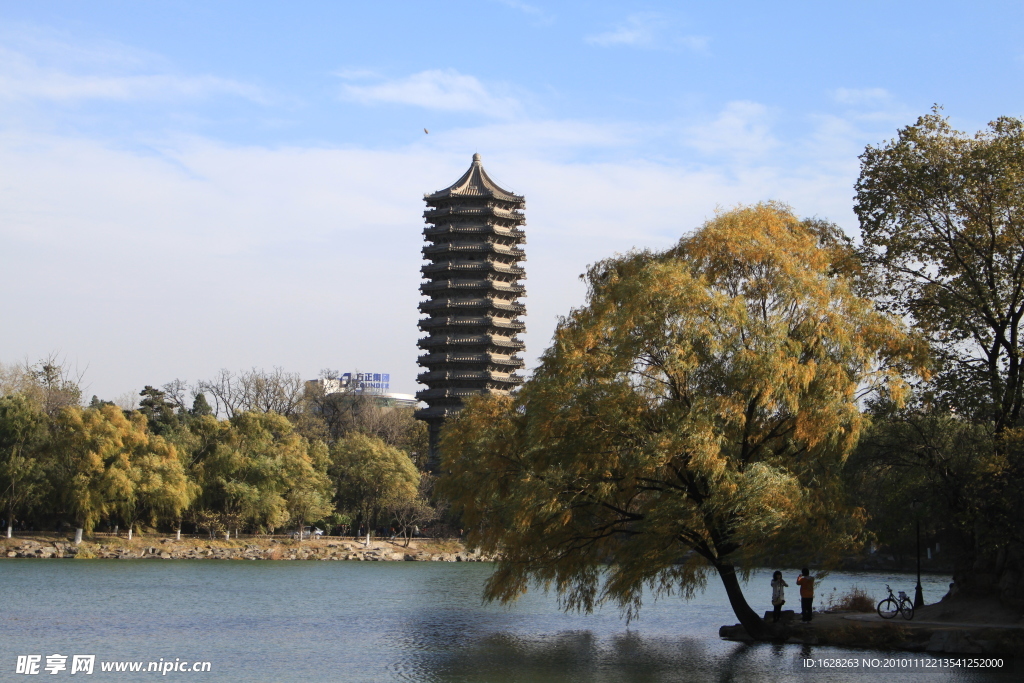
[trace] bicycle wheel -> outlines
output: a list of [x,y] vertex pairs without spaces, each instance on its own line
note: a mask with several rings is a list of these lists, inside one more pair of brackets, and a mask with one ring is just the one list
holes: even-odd
[[912,620],[914,616],[914,609],[912,601],[909,599],[904,599],[900,606],[900,611],[904,619],[908,620]]
[[884,619],[893,619],[900,610],[899,603],[894,598],[890,597],[880,601],[877,607],[877,612],[880,617]]

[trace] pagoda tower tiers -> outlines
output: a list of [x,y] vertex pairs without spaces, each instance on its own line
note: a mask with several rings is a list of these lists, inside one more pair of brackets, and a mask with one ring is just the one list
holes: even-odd
[[425,281],[419,289],[428,299],[418,305],[424,315],[418,328],[426,334],[417,344],[424,352],[417,361],[425,370],[417,379],[428,387],[415,395],[429,406],[416,412],[416,418],[428,422],[430,441],[429,466],[435,470],[439,462],[438,434],[445,419],[461,410],[465,398],[477,394],[506,394],[523,381],[515,372],[525,365],[519,355],[525,346],[516,336],[526,328],[521,319],[526,307],[518,300],[525,295],[525,272],[519,263],[524,260],[524,197],[506,191],[491,180],[483,168],[479,154],[474,154],[471,166],[451,187],[426,195],[424,258],[428,263],[421,268]]

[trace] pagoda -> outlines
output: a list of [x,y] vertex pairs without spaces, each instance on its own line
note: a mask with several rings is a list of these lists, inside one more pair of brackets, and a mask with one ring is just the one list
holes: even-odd
[[525,272],[519,263],[524,260],[524,197],[504,190],[491,180],[483,168],[479,154],[474,154],[471,166],[451,187],[426,195],[424,258],[429,262],[420,269],[426,281],[419,288],[428,299],[418,305],[425,317],[420,320],[419,329],[426,334],[417,344],[425,352],[417,361],[425,370],[417,380],[428,387],[415,395],[429,406],[416,412],[415,417],[428,423],[430,449],[427,466],[435,471],[439,463],[438,436],[444,420],[462,409],[464,399],[475,394],[506,394],[523,381],[515,372],[525,365],[519,355],[525,346],[516,336],[526,328],[521,319],[526,307],[518,300],[525,295]]

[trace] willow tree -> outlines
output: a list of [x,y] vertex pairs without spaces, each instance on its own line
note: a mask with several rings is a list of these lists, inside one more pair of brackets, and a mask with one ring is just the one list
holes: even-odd
[[877,389],[898,397],[906,388],[900,374],[920,361],[921,349],[896,320],[881,313],[855,292],[856,260],[839,230],[821,221],[801,221],[782,205],[763,204],[723,213],[667,252],[637,252],[599,262],[584,275],[589,288],[587,303],[562,320],[535,373],[514,397],[478,397],[444,430],[441,491],[468,527],[468,541],[501,558],[485,589],[487,598],[512,601],[535,582],[556,587],[564,608],[586,610],[612,599],[632,618],[640,607],[645,587],[659,594],[678,592],[689,598],[717,571],[737,618],[755,638],[766,634],[767,626],[745,601],[737,574],[752,567],[767,551],[803,547],[819,558],[857,543],[859,513],[844,506],[837,475],[865,422],[857,405],[858,392]]
[[207,417],[200,425],[200,430],[208,432],[202,437],[207,443],[200,463],[195,468],[204,488],[202,503],[204,510],[196,511],[208,517],[207,510],[219,510],[224,527],[237,531],[242,524],[261,526],[271,532],[290,521],[287,496],[292,485],[289,476],[304,469],[298,465],[310,462],[310,443],[296,432],[286,417],[273,413],[242,412],[222,423]]
[[[66,512],[70,515],[78,529],[90,533],[99,521],[114,509],[109,495],[111,490],[108,468],[128,450],[135,447],[146,439],[145,425],[132,425],[120,409],[112,405],[102,405],[95,408],[83,409],[76,407],[66,407],[53,419],[52,462],[55,485]],[[76,536],[76,543],[80,538],[80,532]]]
[[353,432],[333,445],[330,452],[331,462],[330,472],[337,482],[337,496],[339,509],[355,511],[370,530],[377,524],[381,512],[401,501],[411,500],[416,497],[421,477],[415,465],[405,452],[386,443],[381,438],[357,432]]
[[144,518],[155,523],[161,518],[174,519],[196,494],[196,486],[189,479],[174,445],[148,431],[146,417],[138,412],[126,413],[114,405],[101,405],[95,408],[83,409],[75,407],[65,408],[53,421],[52,457],[50,461],[51,474],[62,503],[79,528],[89,532],[104,516],[117,515],[124,522],[130,537],[137,522]]
[[297,523],[300,543],[303,537],[306,524],[326,517],[334,512],[333,497],[334,489],[330,478],[327,473],[329,455],[327,446],[322,441],[314,441],[307,449],[290,452],[283,464],[285,472],[286,490],[284,494],[286,505],[292,521]]
[[104,477],[104,485],[113,511],[120,515],[130,539],[137,524],[142,520],[154,525],[161,521],[177,524],[183,512],[198,494],[198,486],[189,477],[175,446],[163,438],[145,431],[146,417],[139,413],[133,413],[128,422],[140,438],[129,444],[111,460]]

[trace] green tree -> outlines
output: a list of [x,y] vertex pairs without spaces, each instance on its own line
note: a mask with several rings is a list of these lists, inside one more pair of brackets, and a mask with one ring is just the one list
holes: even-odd
[[880,147],[869,146],[861,157],[855,209],[860,221],[866,255],[876,269],[874,274],[883,303],[896,313],[909,316],[917,328],[927,335],[938,362],[932,387],[946,405],[955,407],[959,413],[993,422],[997,432],[1019,424],[1024,403],[1021,321],[1024,316],[1024,121],[1002,117],[974,137],[955,130],[936,111],[899,131],[898,138]]
[[431,502],[433,486],[435,482],[432,475],[423,473],[415,496],[402,495],[394,498],[388,504],[387,513],[396,524],[399,531],[404,536],[404,548],[409,546],[415,527],[424,526],[442,517],[446,509],[445,501],[439,499]]
[[204,498],[202,508],[216,510],[228,519],[260,524],[271,530],[287,523],[288,517],[282,492],[277,436],[290,431],[287,421],[280,417],[284,424],[278,424],[277,416],[241,412],[236,418],[216,424],[217,430],[216,439],[202,463]]
[[270,531],[283,526],[292,518],[289,508],[308,516],[318,510],[317,495],[323,485],[329,486],[322,474],[326,465],[326,456],[322,447],[311,443],[296,432],[287,418],[279,414],[244,412],[222,423],[209,416],[196,421],[193,433],[204,442],[195,467],[203,488],[203,497],[198,502],[200,510],[218,510],[224,517],[227,527],[237,530],[239,523],[260,526]]
[[175,446],[165,439],[149,432],[147,418],[139,412],[126,413],[112,404],[89,409],[65,408],[54,421],[52,477],[65,511],[71,515],[79,528],[90,532],[99,520],[110,515],[116,515],[123,521],[130,537],[138,522],[144,519],[152,523],[175,520],[196,494],[198,488],[188,477],[183,463]]
[[[110,509],[121,516],[130,539],[138,522],[145,520],[154,525],[162,521],[178,522],[183,511],[198,494],[198,486],[188,477],[183,463],[174,445],[161,437],[146,433],[145,437],[134,440],[130,448],[126,448],[110,460],[104,480],[104,486],[110,502]],[[138,428],[145,423],[141,420],[130,420],[131,427]]]
[[54,485],[59,494],[64,509],[74,520],[78,528],[90,532],[103,517],[114,511],[114,502],[132,494],[129,481],[121,478],[122,461],[130,458],[129,453],[143,449],[149,438],[144,417],[137,413],[128,416],[116,406],[102,405],[97,408],[83,409],[72,407],[63,409],[53,421],[52,456]]
[[6,517],[6,535],[10,539],[15,515],[20,514],[43,497],[47,488],[45,467],[39,456],[38,444],[45,436],[46,417],[32,402],[21,394],[0,398],[0,492]]
[[305,451],[292,452],[284,464],[286,485],[285,497],[287,509],[292,520],[297,522],[300,542],[303,536],[306,524],[323,518],[334,512],[333,497],[334,489],[330,478],[327,473],[329,459],[328,448],[321,442],[315,442]]
[[986,479],[993,464],[995,438],[991,424],[976,423],[945,411],[932,410],[915,402],[901,408],[883,402],[871,407],[871,424],[851,457],[845,472],[851,494],[870,513],[868,528],[893,555],[902,556],[909,562],[915,546],[915,522],[920,520],[923,539],[940,539],[945,553],[968,550],[973,546],[978,503],[987,489]]
[[[920,387],[917,413],[910,422],[940,422],[951,417],[976,423],[978,439],[972,445],[971,471],[955,479],[957,514],[948,519],[963,530],[973,529],[964,545],[974,549],[964,555],[954,576],[955,584],[971,593],[997,589],[1002,575],[1024,572],[1024,518],[1019,493],[1024,484],[1023,424],[1024,376],[1021,320],[1024,316],[1024,120],[1002,116],[974,136],[955,130],[937,109],[900,131],[896,139],[877,147],[869,146],[861,157],[855,209],[860,220],[866,257],[873,266],[881,302],[892,311],[908,318],[929,340],[935,360],[935,380]],[[940,481],[946,476],[944,459],[923,459],[915,466],[922,481]],[[932,434],[893,429],[907,439],[909,453],[929,453]],[[988,452],[977,453],[981,444],[988,444]],[[1014,561],[1005,561],[1007,549]]]
[[480,397],[472,400],[443,433],[440,491],[467,525],[469,542],[501,557],[485,591],[488,599],[513,600],[534,581],[556,587],[566,608],[588,610],[610,598],[632,616],[640,606],[645,585],[656,593],[694,594],[712,570],[720,576],[738,619],[755,638],[765,635],[767,627],[744,599],[737,576],[773,548],[803,547],[823,560],[858,541],[859,513],[844,504],[838,472],[865,424],[857,403],[858,390],[881,389],[898,398],[906,387],[900,376],[924,355],[897,320],[879,313],[853,290],[856,260],[838,228],[820,221],[800,221],[781,205],[763,204],[724,213],[665,253],[640,252],[599,262],[587,271],[588,303],[562,320],[536,372],[515,397]]
[[175,413],[175,404],[167,398],[166,392],[148,385],[140,393],[141,398],[138,409],[147,419],[149,428],[154,434],[163,435],[178,428],[180,423]]
[[415,498],[420,480],[420,474],[415,465],[406,453],[386,443],[379,438],[359,433],[352,433],[334,444],[330,451],[331,463],[330,472],[336,483],[339,508],[356,511],[370,528],[376,527],[381,512],[396,502]]
[[211,416],[213,415],[213,410],[206,399],[204,393],[197,393],[193,401],[193,405],[189,413],[194,417]]
[[[180,512],[173,522],[179,541],[184,520],[188,516],[195,521],[198,511],[192,506],[208,504],[210,496],[203,496],[204,486],[210,483],[209,477],[205,477],[204,461],[216,448],[224,434],[224,429],[230,430],[229,422],[222,425],[213,415],[189,412],[183,415],[179,407],[179,428],[169,431],[164,438],[174,445],[190,485],[194,487],[188,506]],[[208,520],[210,515],[204,515],[203,519]],[[218,513],[206,511],[214,515]]]

